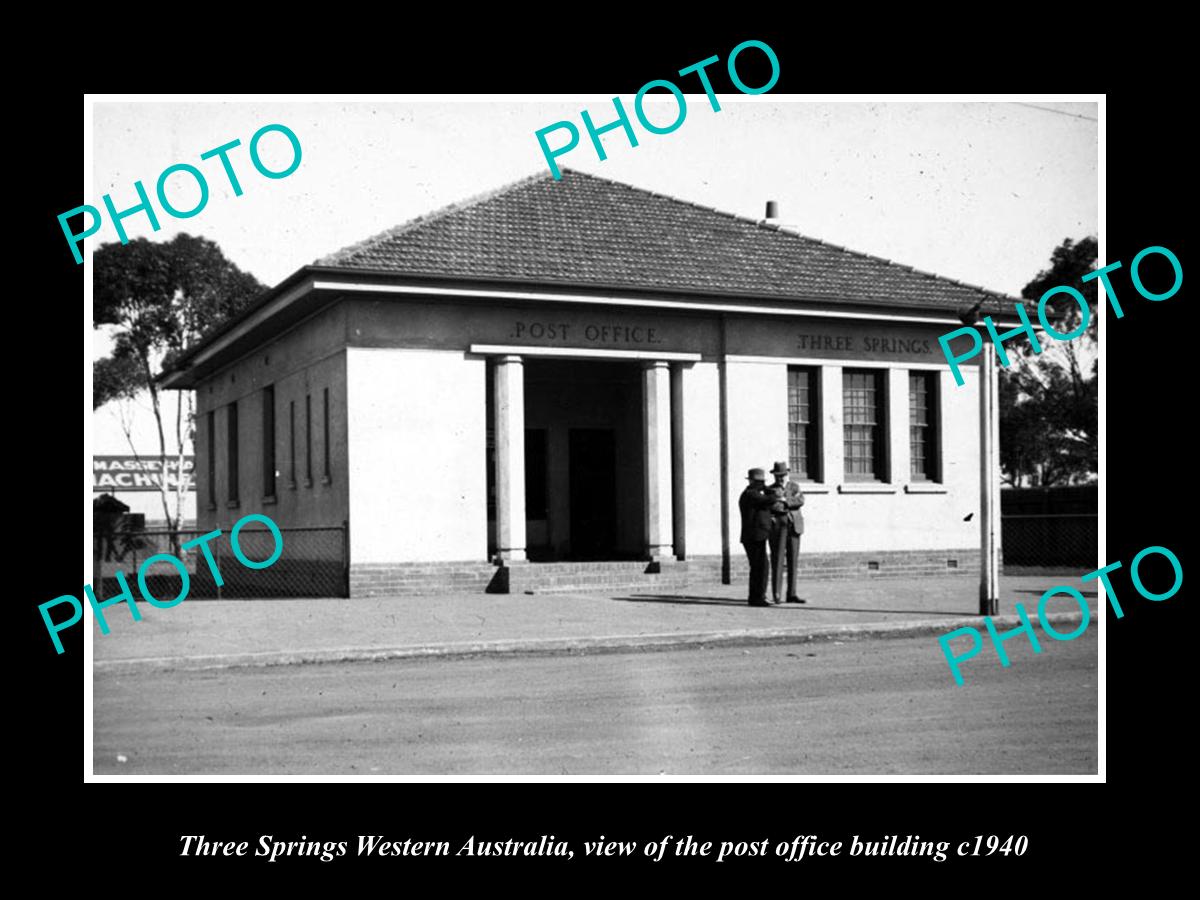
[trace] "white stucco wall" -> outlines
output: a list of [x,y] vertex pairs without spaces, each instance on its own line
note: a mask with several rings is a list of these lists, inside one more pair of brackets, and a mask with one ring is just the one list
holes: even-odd
[[[486,561],[485,362],[458,351],[350,348],[347,353],[350,506],[352,559],[358,562]],[[913,484],[909,478],[907,368],[898,364],[887,368],[891,480],[881,493],[859,493],[843,478],[842,367],[829,360],[820,366],[823,482],[806,490],[804,553],[958,549],[973,547],[978,539],[978,370],[967,368],[963,387],[956,386],[948,371],[939,371],[941,485]],[[732,360],[728,364],[731,549],[739,554],[737,501],[748,468],[787,458],[787,362]],[[704,362],[687,367],[683,375],[687,556],[716,556],[721,550],[719,452],[719,378],[716,363]]]
[[689,556],[713,556],[721,554],[720,499],[720,458],[719,383],[718,366],[714,363],[699,363],[682,369],[683,401],[683,438],[685,465],[685,520],[687,552]]
[[740,520],[737,500],[746,485],[747,470],[753,466],[769,470],[775,460],[788,460],[788,422],[787,365],[773,362],[732,362],[727,363],[729,472],[730,492],[729,504],[731,550],[740,553]]
[[487,561],[485,361],[454,351],[348,348],[347,353],[351,557],[354,563],[441,561]]

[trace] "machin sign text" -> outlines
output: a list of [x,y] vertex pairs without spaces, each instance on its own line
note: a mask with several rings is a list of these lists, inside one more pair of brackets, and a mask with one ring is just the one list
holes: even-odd
[[[131,456],[109,456],[93,457],[93,492],[158,491],[161,487],[162,463],[160,459],[148,459]],[[173,489],[178,485],[179,461],[170,457],[166,462],[168,488]],[[183,460],[183,468],[188,480],[187,490],[195,492],[194,469],[194,458],[186,455]]]

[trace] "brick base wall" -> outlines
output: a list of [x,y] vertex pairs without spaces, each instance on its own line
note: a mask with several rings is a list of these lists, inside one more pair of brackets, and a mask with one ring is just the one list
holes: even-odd
[[[799,558],[798,575],[822,579],[904,577],[965,574],[978,576],[980,572],[979,549],[973,548],[935,551],[894,551],[809,554],[801,551]],[[733,571],[736,577],[748,577],[749,565],[739,544],[738,553],[731,558]]]
[[[700,557],[682,561],[669,561],[653,568],[645,562],[591,562],[527,563],[506,567],[471,562],[352,565],[350,575],[350,597],[405,596],[462,593],[548,593],[573,590],[654,589],[712,586],[721,584],[721,561],[719,557]],[[886,578],[980,574],[978,548],[956,550],[863,552],[800,554],[799,577],[819,579]],[[750,569],[739,545],[731,560],[731,582],[744,582]]]
[[448,563],[429,563],[404,564],[352,564],[350,571],[350,597],[402,596],[457,593],[480,593],[497,590],[492,584],[503,577],[501,570],[489,563],[454,562]]

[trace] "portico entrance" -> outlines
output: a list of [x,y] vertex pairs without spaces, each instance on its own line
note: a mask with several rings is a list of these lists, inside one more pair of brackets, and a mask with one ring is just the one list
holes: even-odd
[[489,520],[489,555],[501,562],[534,561],[646,560],[657,563],[673,557],[671,375],[668,361],[610,358],[550,358],[533,354],[498,354],[489,362],[487,383]]
[[[645,555],[640,365],[634,362],[540,359],[523,360],[525,557],[533,561],[638,559]],[[489,387],[489,419],[495,420],[495,375]],[[488,476],[495,482],[495,465]]]

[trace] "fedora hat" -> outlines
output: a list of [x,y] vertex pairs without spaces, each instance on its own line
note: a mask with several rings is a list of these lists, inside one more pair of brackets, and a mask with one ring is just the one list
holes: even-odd
[[753,481],[766,481],[765,471],[761,468],[749,468],[747,479]]
[[790,470],[786,461],[776,461],[771,471],[771,474],[788,474]]

